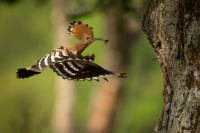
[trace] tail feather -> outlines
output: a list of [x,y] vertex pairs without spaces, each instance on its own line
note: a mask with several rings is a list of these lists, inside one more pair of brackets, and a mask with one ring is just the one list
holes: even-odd
[[37,72],[32,70],[28,70],[25,68],[21,68],[17,70],[16,74],[17,78],[22,78],[22,79],[31,77],[32,76],[36,74],[38,74],[42,72]]

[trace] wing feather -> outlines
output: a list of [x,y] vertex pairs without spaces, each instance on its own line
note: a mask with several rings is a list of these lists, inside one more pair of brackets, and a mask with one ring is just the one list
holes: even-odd
[[[88,56],[84,56],[78,57],[77,55],[71,58],[75,60],[64,60],[64,62],[61,62],[55,63],[54,67],[49,67],[55,69],[54,72],[58,73],[56,74],[60,76],[61,76],[65,79],[69,79],[77,81],[78,80],[84,81],[85,80],[90,80],[88,81],[94,80],[99,81],[99,78],[102,78],[107,81],[109,80],[105,77],[108,76],[113,76],[122,78],[125,77],[125,74],[116,73],[105,69],[101,67],[92,61],[94,60],[94,55]],[[66,70],[62,67],[59,66],[64,66],[67,68]],[[56,69],[63,69],[65,70],[59,70],[59,71]],[[59,65],[57,65],[58,63]]]

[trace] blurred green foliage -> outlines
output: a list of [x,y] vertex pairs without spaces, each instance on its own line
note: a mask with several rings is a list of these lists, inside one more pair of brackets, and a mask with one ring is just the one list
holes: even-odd
[[0,3],[0,60],[2,61],[1,65],[0,74],[1,72],[0,79],[1,86],[0,101],[0,133],[24,133],[41,132],[43,133],[51,131],[51,121],[52,109],[54,101],[53,75],[48,72],[48,70],[42,74],[45,77],[39,76],[33,77],[32,79],[28,79],[22,80],[17,79],[15,75],[17,68],[28,66],[33,63],[42,56],[46,53],[52,50],[52,25],[50,21],[50,6],[48,5],[42,7],[38,7],[34,2],[22,2],[13,5],[9,5],[5,3]]
[[[16,78],[15,75],[17,68],[25,67],[33,64],[38,59],[50,51],[54,49],[53,44],[53,26],[51,22],[51,3],[47,2],[43,6],[38,6],[35,1],[21,1],[18,3],[10,5],[0,1],[0,58],[1,62],[0,77],[1,88],[0,99],[0,133],[52,133],[52,119],[55,96],[54,83],[54,79],[55,73],[48,69],[44,71],[41,75],[35,76],[28,79],[21,80]],[[163,98],[162,97],[162,76],[158,61],[152,59],[157,56],[151,47],[143,32],[141,31],[138,41],[134,44],[131,64],[127,70],[128,76],[126,80],[126,87],[121,96],[121,100],[118,107],[114,124],[113,133],[128,133],[132,132],[137,133],[146,133],[153,132],[153,129],[161,114]],[[91,82],[78,82],[76,85],[75,95],[74,118],[75,127],[78,128],[78,131],[82,131],[87,122],[89,114],[92,95],[95,90],[93,89],[100,83],[93,81]],[[105,29],[97,25],[104,23],[104,15],[98,12],[94,12],[86,17],[79,17],[78,19],[91,25],[95,30],[95,36],[100,37],[105,37]],[[102,64],[103,55],[102,51],[106,50],[106,45],[102,45],[101,42],[94,42],[83,54],[92,54],[95,50],[96,56],[95,62]],[[99,49],[98,51],[94,49]]]

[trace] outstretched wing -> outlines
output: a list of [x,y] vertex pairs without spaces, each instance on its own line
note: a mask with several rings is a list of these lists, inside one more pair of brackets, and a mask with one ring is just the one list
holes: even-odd
[[48,67],[49,67],[54,70],[53,71],[57,73],[58,76],[62,76],[63,79],[73,80],[77,81],[78,80],[94,80],[99,81],[99,78],[102,78],[108,81],[106,78],[108,76],[112,76],[122,78],[126,77],[125,73],[119,74],[121,73],[116,73],[112,71],[107,70],[101,67],[92,61],[95,59],[94,54],[90,56],[86,56],[76,55],[65,50],[61,47],[60,48],[53,51],[46,55],[42,58],[37,61],[36,64],[30,67],[18,69],[17,73],[17,77],[20,78],[27,78],[36,74],[38,74]]
[[76,81],[81,80],[90,80],[88,81],[94,80],[99,81],[99,78],[102,78],[108,81],[106,77],[110,76],[122,78],[126,77],[125,73],[119,74],[121,73],[116,73],[105,69],[93,62],[94,58],[94,55],[90,56],[86,56],[82,57],[83,56],[78,57],[78,56],[72,60],[66,60],[62,62],[56,63],[50,66],[50,68],[52,68],[54,72],[56,72],[59,77],[60,75],[63,79],[74,80]]

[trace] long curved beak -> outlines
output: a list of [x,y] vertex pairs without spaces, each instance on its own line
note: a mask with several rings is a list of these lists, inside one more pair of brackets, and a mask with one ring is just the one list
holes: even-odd
[[106,42],[104,43],[106,44],[109,40],[108,39],[96,38],[94,38],[94,41],[98,40]]

